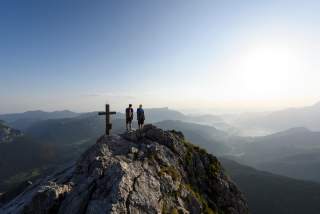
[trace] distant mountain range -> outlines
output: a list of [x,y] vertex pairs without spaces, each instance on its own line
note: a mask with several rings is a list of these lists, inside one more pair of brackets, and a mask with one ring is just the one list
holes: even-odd
[[[166,107],[162,108],[150,108],[145,109],[145,114],[148,123],[154,123],[166,120],[177,120],[195,123],[214,126],[222,130],[237,132],[237,130],[233,127],[224,122],[221,117],[214,115],[186,115],[178,111],[174,110],[173,110]],[[69,118],[82,117],[95,116],[99,112],[77,113],[66,110],[63,111],[46,112],[44,111],[29,111],[21,113],[10,114],[6,114],[0,115],[0,120],[3,120],[12,127],[21,130],[25,130],[37,122],[52,119],[64,119]],[[125,119],[125,115],[121,112],[117,112],[117,114],[113,116],[113,119]],[[136,115],[134,115],[134,119],[136,119]]]
[[[17,137],[14,137],[10,143],[0,143],[0,192],[8,190],[8,189],[17,185],[24,180],[29,179],[31,174],[35,175],[39,175],[40,171],[38,170],[43,167],[48,167],[48,164],[51,163],[56,162],[59,152],[56,146],[52,144],[46,144],[40,143],[25,135]],[[34,170],[34,174],[30,171]]]
[[262,137],[248,138],[248,142],[238,145],[237,152],[242,155],[228,157],[231,158],[243,164],[252,166],[259,169],[299,179],[310,180],[320,182],[320,132],[313,132],[305,128],[294,128],[274,134]]
[[[159,108],[145,109],[146,117],[149,123],[154,123],[167,120],[176,120],[214,126],[219,129],[233,134],[252,135],[265,135],[282,131],[296,127],[304,127],[314,131],[320,131],[320,104],[320,102],[311,106],[300,108],[291,108],[273,112],[249,113],[238,115],[224,115],[220,116],[216,115],[187,115],[175,110],[167,108]],[[0,115],[0,120],[3,120],[12,127],[20,130],[24,130],[33,124],[42,120],[67,118],[71,118],[83,115],[95,114],[98,112],[82,113],[82,114],[66,110],[62,111],[47,112],[41,111],[29,111],[22,113]],[[124,119],[124,113],[119,113],[113,118]]]
[[240,189],[245,195],[248,201],[250,213],[255,214],[315,214],[319,213],[320,207],[320,184],[316,183],[298,180],[293,179],[257,170],[253,168],[242,165],[227,159],[220,159],[225,169],[232,179],[236,182]]
[[253,134],[253,135],[257,134],[261,135],[269,133],[273,133],[286,130],[295,127],[304,127],[314,131],[320,131],[320,102],[311,106],[299,108],[291,108],[279,111],[259,113],[253,113],[243,114],[234,118],[234,119],[229,121],[232,125],[242,130],[244,134]]
[[79,113],[77,113],[67,110],[59,111],[47,112],[39,110],[35,110],[37,111],[27,111],[22,113],[4,114],[0,115],[0,119],[5,121],[9,123],[18,120],[23,119],[42,120],[53,119],[66,118],[70,118],[74,117],[79,116]]
[[211,126],[206,125],[202,125],[193,123],[174,120],[168,120],[160,122],[154,124],[162,129],[171,130],[176,130],[181,131],[185,134],[186,138],[192,142],[194,142],[201,147],[209,149],[210,152],[216,155],[221,155],[231,150],[231,148],[225,143],[229,136],[226,132],[221,131]]
[[79,116],[79,114],[68,110],[61,111],[47,112],[38,110],[36,111],[29,111],[21,113],[8,114],[4,114],[0,115],[0,120],[4,121],[12,127],[13,127],[20,130],[24,130],[28,127],[37,122],[44,120],[52,119],[69,118]]

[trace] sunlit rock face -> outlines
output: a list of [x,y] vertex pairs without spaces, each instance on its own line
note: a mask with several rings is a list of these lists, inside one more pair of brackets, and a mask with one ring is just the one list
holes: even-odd
[[5,125],[4,125],[2,121],[0,121],[0,143],[8,143],[13,141],[14,139],[14,138],[22,136],[22,133],[19,131],[11,128]]
[[235,185],[225,174],[223,169],[217,158],[209,154],[204,150],[187,142],[182,133],[173,131],[164,131],[148,124],[142,131],[136,131],[122,135],[104,136],[99,139],[96,144],[86,151],[78,161],[69,167],[50,176],[42,179],[33,184],[17,197],[1,207],[0,213],[139,213],[213,213],[236,214],[248,213],[247,204],[242,194]]

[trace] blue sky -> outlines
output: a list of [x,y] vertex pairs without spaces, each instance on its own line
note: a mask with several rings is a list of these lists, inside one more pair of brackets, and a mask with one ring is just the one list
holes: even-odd
[[8,0],[0,2],[0,96],[1,100],[0,113],[38,109],[51,110],[71,109],[77,111],[99,110],[105,102],[109,102],[118,110],[129,102],[136,104],[143,103],[146,107],[167,106],[179,109],[197,108],[202,109],[216,108],[253,109],[279,108],[294,105],[307,105],[320,99],[317,81],[319,64],[319,16],[320,4],[316,1],[218,1],[164,0],[70,1],[66,0],[46,1],[35,0],[27,1]]

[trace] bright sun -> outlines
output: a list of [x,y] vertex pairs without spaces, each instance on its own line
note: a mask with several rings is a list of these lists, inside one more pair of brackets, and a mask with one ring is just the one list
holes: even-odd
[[295,82],[301,66],[298,58],[293,49],[287,46],[264,44],[261,45],[257,45],[242,52],[231,62],[230,67],[232,79],[229,86],[235,96],[247,99],[271,99],[275,97],[285,96],[289,94],[291,87]]

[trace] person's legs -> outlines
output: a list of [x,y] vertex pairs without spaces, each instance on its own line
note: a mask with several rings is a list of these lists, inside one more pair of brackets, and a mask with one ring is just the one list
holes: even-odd
[[130,129],[130,120],[128,119],[126,119],[126,129],[129,133]]
[[129,124],[129,131],[132,131],[132,121],[130,121]]

